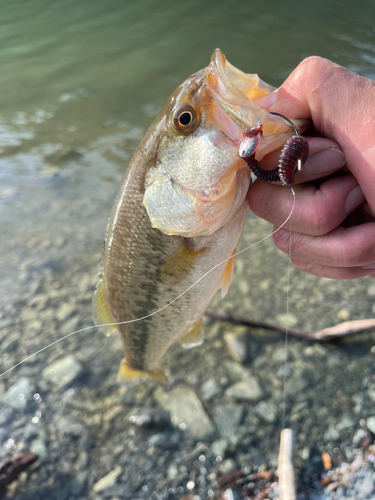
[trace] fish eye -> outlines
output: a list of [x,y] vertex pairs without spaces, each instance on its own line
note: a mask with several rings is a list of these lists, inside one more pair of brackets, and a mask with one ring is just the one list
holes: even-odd
[[196,111],[192,107],[185,105],[175,111],[173,118],[173,123],[175,128],[180,132],[189,133],[193,132],[198,124],[198,119]]

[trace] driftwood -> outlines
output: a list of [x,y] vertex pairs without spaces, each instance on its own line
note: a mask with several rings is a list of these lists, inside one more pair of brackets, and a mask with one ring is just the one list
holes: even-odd
[[[326,328],[322,330],[314,332],[310,332],[288,327],[287,329],[288,335],[311,340],[317,340],[323,342],[350,335],[375,329],[375,319],[363,319],[343,322],[331,327]],[[286,326],[274,325],[267,323],[248,320],[244,318],[220,313],[209,309],[205,314],[215,320],[224,321],[229,322],[233,324],[275,331],[285,334],[286,330]]]
[[6,486],[12,482],[17,478],[19,474],[25,470],[31,465],[38,459],[38,455],[31,453],[23,453],[7,459],[3,460],[0,464],[0,491]]
[[279,500],[296,500],[296,494],[294,472],[292,459],[293,451],[293,431],[287,428],[282,430],[280,438],[280,446],[278,460],[278,469],[277,474],[279,478]]

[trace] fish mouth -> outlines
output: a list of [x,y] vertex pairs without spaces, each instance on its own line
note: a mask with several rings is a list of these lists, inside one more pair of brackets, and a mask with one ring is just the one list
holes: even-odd
[[[264,138],[257,152],[258,159],[269,152],[282,146],[293,133],[293,130],[287,122],[280,117],[272,115],[258,105],[257,101],[274,91],[274,87],[261,80],[257,74],[246,74],[228,62],[220,49],[216,49],[211,56],[211,63],[207,68],[206,79],[208,88],[212,96],[212,102],[210,116],[213,123],[218,128],[238,146],[241,140],[243,132],[262,124]],[[300,130],[308,128],[297,120],[292,120]]]

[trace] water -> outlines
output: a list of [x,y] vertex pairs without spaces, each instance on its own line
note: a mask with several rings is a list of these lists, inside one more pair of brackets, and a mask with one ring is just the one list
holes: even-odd
[[[1,370],[70,331],[91,324],[91,297],[99,264],[105,228],[113,200],[126,165],[143,134],[175,86],[189,74],[207,65],[214,47],[220,47],[232,64],[277,86],[303,58],[316,53],[375,80],[374,2],[299,2],[295,1],[241,2],[105,1],[19,1],[3,4],[0,21],[0,273]],[[283,359],[283,338],[259,331],[244,332],[227,324],[208,324],[206,344],[188,353],[175,346],[164,361],[173,388],[188,385],[203,403],[204,411],[215,424],[213,434],[201,437],[170,422],[153,385],[126,390],[115,385],[117,366],[122,356],[119,339],[106,339],[97,331],[88,332],[56,346],[0,380],[0,394],[26,376],[30,401],[13,410],[1,403],[1,457],[31,449],[41,455],[41,465],[16,482],[13,490],[16,498],[132,498],[181,498],[194,481],[193,493],[205,499],[212,486],[211,474],[218,473],[223,462],[237,467],[274,466],[281,418],[282,380],[277,374]],[[287,414],[297,436],[296,453],[304,488],[313,488],[315,450],[340,448],[340,453],[351,453],[353,436],[373,410],[375,386],[371,335],[323,347],[292,340]],[[286,260],[269,241],[239,259],[232,289],[223,303],[216,298],[213,307],[253,319],[280,322],[285,311]],[[374,316],[374,285],[370,278],[349,282],[338,282],[311,277],[293,270],[290,310],[297,327],[312,331],[345,320]],[[276,417],[263,421],[253,401],[231,398],[225,391],[243,378],[227,352],[228,334],[243,335],[248,354],[243,366],[260,381],[266,402]],[[66,385],[42,375],[45,367],[73,353],[79,375]],[[249,217],[241,246],[261,238],[271,230],[266,223]],[[94,493],[92,485],[117,466],[122,468],[113,487]],[[229,438],[222,429],[225,411],[243,415]],[[217,394],[205,399],[211,383]],[[206,456],[203,473],[199,456]],[[42,401],[32,398],[34,392],[42,395]]]

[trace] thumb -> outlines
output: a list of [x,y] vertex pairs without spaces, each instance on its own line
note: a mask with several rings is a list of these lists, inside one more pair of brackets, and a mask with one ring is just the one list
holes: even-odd
[[374,211],[375,207],[375,133],[374,129],[375,105],[375,82],[354,73],[329,60],[314,56],[304,59],[276,92],[257,102],[261,106],[273,111],[283,114],[289,118],[311,118],[315,127],[322,135],[339,143],[344,152],[348,167],[359,182],[368,201]]

